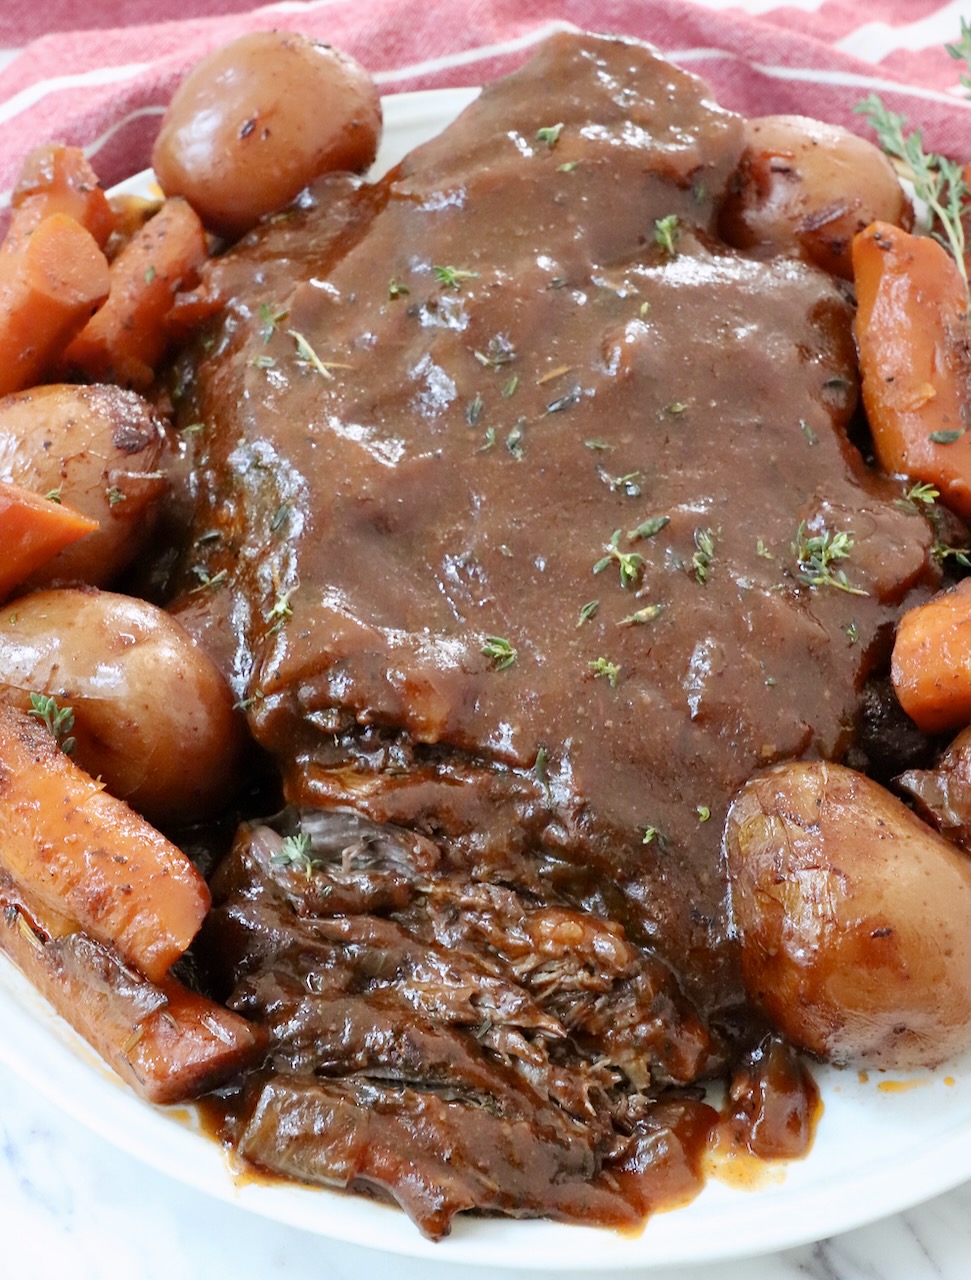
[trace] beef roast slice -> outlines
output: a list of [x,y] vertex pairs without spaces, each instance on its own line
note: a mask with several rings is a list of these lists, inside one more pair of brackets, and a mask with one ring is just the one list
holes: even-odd
[[[179,611],[220,656],[245,704],[254,735],[279,763],[293,805],[346,809],[423,834],[442,857],[384,918],[439,957],[446,935],[570,1032],[546,1054],[589,1063],[599,1047],[630,1082],[690,1079],[724,1061],[745,1009],[728,927],[719,845],[724,810],[739,785],[760,767],[788,757],[840,758],[852,741],[860,689],[904,601],[920,600],[934,580],[928,523],[896,508],[900,486],[868,472],[844,431],[857,399],[849,304],[842,286],[797,260],[749,261],[716,240],[716,208],[742,149],[741,120],[709,101],[703,85],[634,42],[565,34],[548,41],[522,70],[488,88],[460,119],[375,186],[333,177],[213,265],[209,284],[223,300],[222,318],[187,374],[184,422],[199,422],[196,524]],[[565,956],[524,966],[500,889],[521,913],[587,910],[634,953],[602,992],[581,988]],[[279,1012],[278,1060],[304,1063],[314,1016],[289,1009],[270,947],[239,1000]],[[366,944],[316,938],[329,954],[374,957],[373,915],[352,916]],[[849,551],[821,582],[808,557],[839,533]],[[346,1065],[371,1072],[367,1054],[354,1051]],[[513,1029],[527,1045],[549,1031]],[[543,916],[529,946],[551,933]]]

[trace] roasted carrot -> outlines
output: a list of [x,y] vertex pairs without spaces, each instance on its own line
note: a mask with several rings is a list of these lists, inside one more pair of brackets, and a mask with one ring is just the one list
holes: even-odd
[[966,725],[971,717],[971,579],[965,578],[956,586],[904,614],[898,627],[892,655],[891,676],[898,700],[911,719],[925,732],[934,733],[956,729]]
[[117,217],[90,164],[80,149],[59,144],[49,144],[35,149],[25,160],[19,181],[11,199],[12,219],[1,251],[6,253],[19,251],[25,239],[43,219],[55,213],[63,213],[82,225],[103,249],[116,226]]
[[95,381],[114,381],[143,391],[149,386],[168,342],[166,319],[179,288],[192,288],[198,281],[198,270],[207,257],[207,243],[201,221],[184,199],[171,199],[136,233],[111,264],[111,287],[107,303],[95,314],[65,353],[65,367]]
[[854,237],[852,255],[858,307],[855,326],[862,381],[862,393],[878,460],[885,470],[936,485],[944,502],[967,519],[971,514],[971,354],[968,343],[969,295],[957,265],[944,248],[931,238],[914,236],[890,224],[875,222]]
[[0,396],[38,383],[54,361],[108,295],[109,273],[107,261],[91,234],[64,213],[56,213],[39,223],[16,252],[0,254]]
[[123,959],[157,982],[192,941],[208,909],[210,900],[206,883],[187,857],[123,802],[110,795],[67,757],[43,723],[0,701],[0,865],[38,904],[77,922],[92,937],[115,946]]
[[237,1015],[187,989],[169,976],[158,986],[122,962],[115,950],[79,931],[58,935],[49,932],[47,919],[26,905],[20,886],[0,872],[0,947],[50,1003],[141,1096],[156,1104],[183,1101],[215,1087],[247,1065],[261,1051],[266,1035]]
[[3,548],[3,558],[0,562],[0,600],[60,551],[99,528],[98,523],[67,506],[14,484],[0,480],[0,544]]

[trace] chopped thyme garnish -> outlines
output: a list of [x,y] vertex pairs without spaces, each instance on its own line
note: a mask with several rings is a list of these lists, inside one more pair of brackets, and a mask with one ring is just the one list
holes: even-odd
[[687,406],[684,402],[678,401],[672,401],[665,406],[665,412],[674,416],[679,416],[687,411]]
[[946,445],[954,443],[960,439],[965,433],[965,428],[959,429],[937,430],[929,433],[928,438],[933,443]]
[[278,589],[274,603],[264,618],[267,623],[276,623],[271,629],[269,634],[274,634],[293,613],[293,609],[290,600],[298,586],[294,586],[286,590]]
[[53,696],[35,693],[30,693],[30,709],[27,714],[43,723],[66,755],[72,755],[77,742],[71,735],[75,721],[75,713],[70,705],[60,706]]
[[850,645],[855,645],[859,639],[859,626],[855,619],[847,623],[843,628]]
[[484,403],[481,395],[477,392],[473,399],[467,406],[465,415],[467,423],[471,427],[475,427],[477,424],[481,415]]
[[799,567],[799,579],[810,586],[829,586],[851,594],[865,596],[869,593],[850,584],[843,569],[833,571],[834,562],[848,558],[855,541],[853,532],[824,530],[821,534],[807,535],[805,520],[799,526],[796,539],[792,545],[792,551]]
[[640,303],[638,314],[640,318],[646,318],[650,311],[650,302],[646,300]]
[[408,286],[402,282],[395,279],[390,279],[388,286],[388,296],[390,300],[394,300],[402,296],[410,295],[410,290]]
[[57,488],[50,490],[44,495],[45,499],[57,505],[62,505],[62,489],[59,485]]
[[226,580],[228,576],[227,570],[223,569],[219,571],[214,575],[210,576],[207,569],[201,565],[194,565],[191,571],[198,579],[200,585],[194,590],[210,589],[214,589],[222,585]]
[[150,264],[144,273],[144,281],[146,285],[152,284],[156,277],[156,268]]
[[445,266],[434,266],[433,271],[437,281],[446,288],[460,289],[462,281],[479,278],[480,272],[461,269],[447,265]]
[[640,471],[634,471],[621,476],[612,476],[600,467],[598,473],[602,481],[607,485],[611,492],[622,493],[629,497],[640,497],[642,490],[638,481],[641,475]]
[[599,608],[599,599],[592,599],[584,604],[580,609],[576,625],[578,628],[591,619],[596,616]]
[[270,522],[270,532],[278,532],[290,515],[292,511],[290,504],[282,504],[276,511]]
[[911,488],[904,497],[903,501],[912,504],[920,503],[930,506],[934,504],[940,496],[940,491],[931,483],[918,483]]
[[564,364],[556,367],[543,374],[537,381],[536,385],[540,386],[558,378],[571,371],[574,366]]
[[484,442],[475,452],[486,452],[494,448],[496,444],[496,427],[490,426],[486,429]]
[[715,531],[710,528],[699,528],[694,529],[693,538],[696,549],[693,554],[691,563],[696,580],[703,585],[709,581],[710,571],[714,557]]
[[572,173],[578,166],[578,161],[569,161],[561,164],[557,166],[557,171],[564,173]]
[[284,837],[279,852],[271,856],[271,864],[285,867],[290,870],[301,872],[309,882],[313,875],[324,867],[324,862],[311,858],[311,837],[305,833],[301,832]]
[[198,434],[204,430],[205,426],[204,422],[194,422],[179,430],[179,435],[186,437]]
[[645,624],[655,621],[663,611],[664,605],[656,603],[646,605],[623,618],[618,625],[623,626],[632,626]]
[[678,216],[673,214],[660,219],[655,220],[654,241],[659,246],[672,258],[677,255],[677,247],[681,237],[681,233]]
[[756,552],[759,557],[771,560],[775,558],[772,552],[767,547],[762,537],[758,537],[756,541]]
[[587,664],[593,673],[595,679],[606,678],[612,689],[616,688],[618,679],[621,669],[620,665],[612,662],[604,657],[599,657]]
[[703,823],[708,821],[711,816],[711,810],[709,806],[705,805],[699,805],[695,807],[699,822]]
[[655,536],[670,523],[670,516],[660,516],[650,517],[635,528],[627,532],[627,540],[632,543],[640,539],[649,539]]
[[519,383],[518,375],[512,375],[503,386],[501,393],[502,397],[508,399],[514,394],[518,387]]
[[546,747],[541,745],[538,749],[533,769],[534,775],[545,793],[548,802],[551,798],[551,789],[548,774],[548,753]]
[[495,636],[488,636],[480,652],[492,661],[495,670],[500,671],[512,666],[516,662],[518,654],[516,649],[506,638]]
[[622,530],[616,529],[606,547],[607,554],[594,565],[593,574],[599,574],[613,563],[618,564],[621,586],[629,589],[639,581],[644,566],[644,558],[637,553],[619,551],[619,544]]
[[599,439],[588,439],[584,441],[585,447],[594,451],[608,451],[611,447],[606,441]]
[[332,379],[331,368],[348,368],[347,364],[327,363],[323,362],[303,334],[294,329],[287,329],[287,335],[293,338],[296,344],[298,363],[311,367],[322,376],[328,379]]
[[265,354],[261,354],[249,360],[249,366],[261,369],[269,369],[275,367],[277,362],[274,357]]
[[514,362],[517,358],[516,352],[510,341],[500,333],[489,339],[485,352],[475,350],[473,354],[476,360],[484,366],[496,368]]
[[543,127],[537,130],[535,137],[536,141],[543,143],[551,150],[555,147],[564,126],[562,122],[555,125]]
[[270,342],[278,324],[288,316],[288,310],[284,308],[275,308],[266,302],[259,305],[259,316],[261,323],[261,334],[264,345]]
[[571,406],[579,401],[580,397],[580,391],[577,386],[563,396],[549,403],[546,407],[546,414],[552,414],[561,411]]
[[520,418],[517,422],[510,430],[506,438],[506,447],[510,454],[519,461],[524,457],[523,433],[523,428],[525,424],[525,418]]
[[807,442],[811,446],[818,445],[819,437],[806,420],[800,418],[799,425],[800,429],[805,437]]
[[643,837],[641,843],[644,845],[648,845],[656,841],[661,844],[660,834],[657,828],[649,825],[643,829]]
[[105,495],[109,503],[109,507],[113,507],[127,500],[127,495],[117,486],[113,485],[107,489]]

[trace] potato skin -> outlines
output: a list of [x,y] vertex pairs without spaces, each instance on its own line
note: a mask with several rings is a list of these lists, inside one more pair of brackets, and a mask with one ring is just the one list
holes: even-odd
[[364,171],[374,159],[381,128],[381,107],[377,88],[364,68],[350,56],[304,36],[281,32],[259,32],[246,35],[207,56],[191,70],[170,101],[151,158],[159,181],[167,196],[184,195],[210,230],[227,237],[240,236],[266,214],[287,204],[316,177],[335,170]]
[[744,981],[749,994],[793,1044],[833,1063],[857,1063],[898,1070],[933,1066],[960,1051],[967,1042],[971,1005],[971,864],[966,856],[919,820],[902,803],[869,778],[841,766],[816,762],[783,764],[751,779],[734,800],[725,825],[725,850]]
[[24,597],[0,610],[0,697],[29,710],[31,692],[48,694],[74,709],[75,761],[94,776],[102,777],[109,791],[155,821],[190,822],[218,813],[234,791],[241,746],[241,725],[233,707],[233,695],[220,672],[177,622],[152,604],[113,593],[79,589],[54,589]]
[[158,469],[164,448],[164,424],[142,397],[113,386],[52,384],[0,398],[0,476],[42,494],[58,491],[63,502],[100,523],[99,529],[57,555],[30,579],[31,586],[42,586],[56,581],[101,586],[109,584],[141,548],[155,503],[168,486]]
[[802,116],[780,115],[752,119],[746,122],[746,144],[734,185],[725,200],[720,217],[721,234],[732,246],[766,255],[793,254],[805,257],[827,272],[848,279],[852,279],[851,247],[853,236],[877,219],[910,229],[913,220],[911,206],[888,159],[874,145],[843,128]]

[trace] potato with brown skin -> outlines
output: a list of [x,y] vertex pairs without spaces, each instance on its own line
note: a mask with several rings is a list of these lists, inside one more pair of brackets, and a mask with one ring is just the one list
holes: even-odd
[[765,256],[788,254],[802,256],[833,275],[852,279],[851,246],[854,235],[876,219],[909,228],[913,220],[911,206],[888,159],[874,145],[843,128],[802,116],[780,115],[752,119],[746,122],[746,145],[733,186],[723,203],[719,230],[730,245]]
[[46,590],[22,598],[0,610],[0,697],[29,711],[31,693],[47,694],[74,710],[74,760],[94,776],[101,777],[110,792],[155,821],[190,822],[218,813],[234,792],[243,732],[229,686],[210,660],[173,618],[149,603],[112,593],[89,590]]
[[141,548],[155,503],[167,488],[167,481],[158,469],[164,450],[164,425],[149,404],[138,395],[112,386],[54,384],[20,392],[0,399],[0,478],[44,494],[53,494],[69,506],[98,523],[99,528],[83,540],[59,553],[31,577],[31,585],[40,586],[55,582],[79,582],[99,586],[108,585]]
[[173,96],[154,147],[151,161],[166,196],[185,195],[210,230],[227,237],[238,237],[265,215],[288,204],[303,188],[323,173],[340,170],[363,172],[374,160],[382,126],[379,94],[367,71],[351,56],[303,36],[284,32],[258,32],[245,35],[206,57],[191,70]]
[[724,843],[742,971],[748,994],[792,1043],[828,1061],[900,1069],[934,1066],[961,1050],[968,1041],[971,992],[971,865],[967,857],[917,818],[904,804],[867,777],[836,764],[793,762],[756,775],[735,798],[727,818]]

